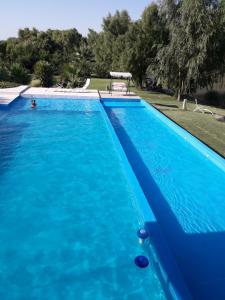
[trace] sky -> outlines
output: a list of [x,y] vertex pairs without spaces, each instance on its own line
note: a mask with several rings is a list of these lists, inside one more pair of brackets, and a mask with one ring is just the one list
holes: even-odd
[[40,30],[45,30],[49,28],[54,29],[64,29],[75,28],[84,35],[87,35],[88,29],[89,28],[99,31],[101,28],[102,20],[109,12],[113,13],[117,10],[127,9],[132,19],[139,19],[145,7],[150,4],[151,0],[79,0],[13,0],[7,1],[3,0],[1,4],[0,33],[0,40],[17,36],[18,28],[31,27],[35,27]]

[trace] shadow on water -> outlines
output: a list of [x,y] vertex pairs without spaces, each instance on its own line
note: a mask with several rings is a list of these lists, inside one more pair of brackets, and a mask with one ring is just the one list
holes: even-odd
[[[112,123],[129,161],[147,199],[157,219],[157,224],[153,225],[149,224],[150,231],[155,232],[155,241],[161,250],[163,248],[160,244],[160,238],[157,239],[156,235],[160,230],[156,227],[160,226],[162,232],[176,260],[178,266],[191,292],[194,299],[210,299],[225,300],[225,232],[202,233],[190,234],[184,232],[168,202],[161,192],[155,181],[130,138],[111,109],[105,108]],[[171,271],[166,264],[164,267],[171,275]],[[179,286],[177,286],[177,281],[173,283],[179,292]],[[164,257],[162,261],[163,263],[166,253],[158,253]]]
[[16,122],[9,119],[9,115],[7,113],[8,112],[12,110],[11,107],[6,108],[8,109],[4,108],[4,112],[6,112],[4,116],[0,121],[0,176],[4,174],[4,172],[6,172],[10,165],[10,163],[13,158],[13,154],[15,153],[17,146],[18,146],[24,131],[29,125],[28,123],[24,122]]

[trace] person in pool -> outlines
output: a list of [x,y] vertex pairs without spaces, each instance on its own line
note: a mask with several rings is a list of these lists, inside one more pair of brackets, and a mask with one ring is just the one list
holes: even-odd
[[31,102],[31,108],[35,108],[37,106],[36,102],[37,101],[33,99]]

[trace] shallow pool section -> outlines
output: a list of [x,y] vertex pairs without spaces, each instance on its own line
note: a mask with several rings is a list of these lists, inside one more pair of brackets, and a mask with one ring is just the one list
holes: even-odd
[[104,106],[142,188],[156,217],[159,224],[194,299],[225,299],[225,176],[225,161],[211,150],[143,101],[135,106],[128,103],[121,104],[105,101]]
[[37,109],[30,109],[30,101],[21,98],[10,105],[8,109],[0,112],[0,285],[0,299],[8,300],[29,299],[42,299],[117,300],[146,300],[167,299],[156,269],[151,258],[149,268],[140,270],[134,264],[135,255],[146,254],[138,243],[136,232],[143,220],[137,208],[137,199],[126,173],[123,162],[109,130],[99,100],[89,100],[37,99]]

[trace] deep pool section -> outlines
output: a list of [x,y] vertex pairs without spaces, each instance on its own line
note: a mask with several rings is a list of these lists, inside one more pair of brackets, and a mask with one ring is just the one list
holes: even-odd
[[[174,256],[194,299],[225,299],[225,166],[225,162],[205,146],[197,141],[190,135],[186,133],[184,138],[182,129],[170,121],[154,109],[150,107],[143,101],[136,105],[128,103],[121,104],[105,101],[104,106],[142,188],[155,215],[170,248]],[[205,148],[205,156],[201,150]]]
[[30,109],[30,101],[21,98],[11,104],[8,109],[0,112],[0,285],[0,299],[9,300],[27,299],[102,300],[146,300],[167,299],[151,258],[149,268],[141,270],[134,265],[134,256],[146,254],[137,241],[136,231],[142,223],[142,219],[137,209],[137,199],[126,173],[122,161],[106,123],[100,102],[96,100],[37,99],[37,109]]

